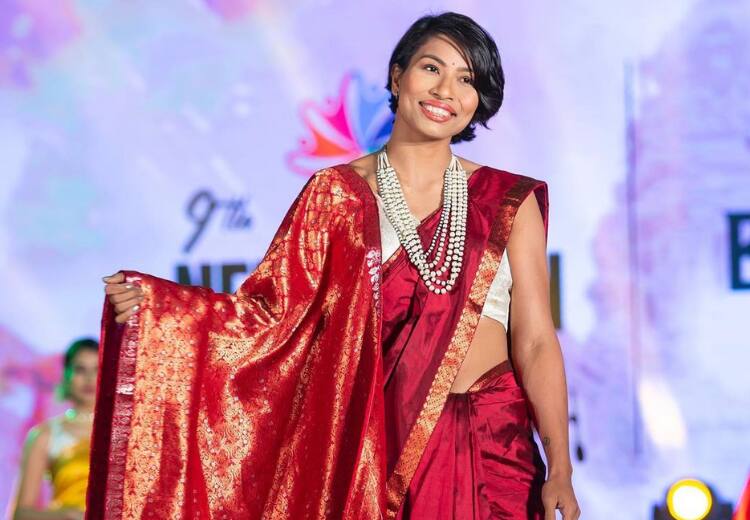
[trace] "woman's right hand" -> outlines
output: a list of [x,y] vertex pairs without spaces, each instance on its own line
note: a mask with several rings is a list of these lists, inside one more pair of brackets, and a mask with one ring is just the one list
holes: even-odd
[[120,323],[125,323],[129,318],[140,310],[141,302],[145,299],[142,290],[134,284],[125,282],[125,275],[121,272],[117,272],[116,274],[104,277],[105,287],[105,291],[116,312],[115,322]]

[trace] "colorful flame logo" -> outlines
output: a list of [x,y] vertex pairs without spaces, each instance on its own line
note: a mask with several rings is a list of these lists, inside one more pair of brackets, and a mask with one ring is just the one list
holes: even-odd
[[362,75],[356,72],[350,72],[345,75],[341,82],[338,99],[328,99],[323,107],[311,101],[303,103],[300,110],[302,118],[311,135],[310,139],[302,139],[298,149],[288,154],[287,163],[292,170],[308,177],[317,170],[337,164],[348,162],[358,157],[372,152],[383,146],[391,133],[393,122],[393,116],[388,105],[388,93],[381,87],[370,84],[366,85]]

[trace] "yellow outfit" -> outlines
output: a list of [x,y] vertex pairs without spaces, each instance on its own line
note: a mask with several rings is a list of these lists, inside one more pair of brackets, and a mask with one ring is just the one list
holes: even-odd
[[90,438],[77,439],[63,428],[63,417],[58,417],[51,420],[51,432],[49,449],[50,475],[53,492],[53,496],[49,508],[54,510],[68,508],[85,510],[86,493],[89,471]]

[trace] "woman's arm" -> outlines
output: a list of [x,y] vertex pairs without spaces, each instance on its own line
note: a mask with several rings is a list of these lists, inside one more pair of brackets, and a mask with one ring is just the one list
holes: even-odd
[[511,303],[511,354],[514,366],[531,403],[537,428],[543,444],[548,464],[548,476],[543,491],[543,499],[546,513],[545,518],[554,520],[555,508],[560,509],[564,519],[577,519],[580,514],[571,483],[572,469],[569,451],[568,426],[567,390],[561,350],[556,334],[550,308],[545,232],[543,220],[533,192],[524,201],[519,208],[515,218],[507,246],[513,279]]
[[76,520],[84,518],[82,513],[77,511],[41,511],[35,508],[39,497],[42,483],[47,467],[47,451],[50,435],[50,431],[47,425],[41,425],[32,429],[27,436],[20,471],[17,498],[13,520]]

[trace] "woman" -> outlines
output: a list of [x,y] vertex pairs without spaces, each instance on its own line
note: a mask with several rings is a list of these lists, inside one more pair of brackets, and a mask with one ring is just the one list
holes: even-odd
[[[13,520],[83,520],[89,471],[90,443],[98,366],[98,343],[92,339],[81,339],[71,344],[64,355],[64,375],[60,390],[62,398],[71,402],[71,406],[63,415],[52,418],[33,428],[28,435],[21,467],[20,482]],[[44,475],[49,476],[52,486],[52,500],[44,510],[37,509]]]
[[[124,516],[196,517],[210,514],[230,518],[553,518],[557,507],[566,520],[580,516],[571,485],[571,466],[568,450],[566,389],[561,355],[550,313],[545,251],[547,204],[545,183],[454,157],[449,144],[473,139],[476,123],[484,125],[500,108],[504,80],[496,47],[490,36],[467,16],[447,13],[420,19],[404,35],[391,56],[388,82],[395,119],[392,135],[383,151],[317,172],[296,199],[257,270],[231,296],[180,286],[139,273],[125,272],[105,278],[109,304],[105,309],[105,392],[110,392],[98,410],[93,459],[100,482],[111,481],[90,508],[102,512],[121,503]],[[531,435],[531,408],[550,463],[547,474]],[[149,485],[137,483],[148,474]]]

